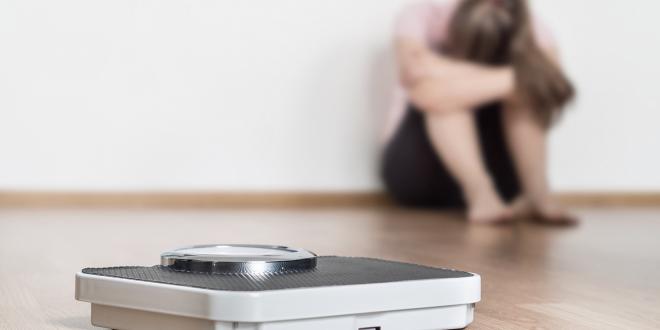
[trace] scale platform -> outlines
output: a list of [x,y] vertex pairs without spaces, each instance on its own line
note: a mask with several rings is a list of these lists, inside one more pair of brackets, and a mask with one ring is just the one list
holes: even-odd
[[149,267],[117,267],[84,269],[76,275],[76,300],[91,302],[91,321],[93,325],[105,328],[127,330],[172,330],[176,329],[209,330],[410,330],[460,329],[467,327],[473,320],[475,304],[480,301],[481,279],[478,274],[375,259],[327,256],[320,256],[305,250],[279,246],[247,245],[204,245],[178,249],[161,254],[161,265]]

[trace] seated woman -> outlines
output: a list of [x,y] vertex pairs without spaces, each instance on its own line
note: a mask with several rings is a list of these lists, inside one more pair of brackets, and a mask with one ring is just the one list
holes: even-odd
[[574,219],[552,198],[546,173],[547,159],[547,132],[559,116],[563,107],[574,97],[574,87],[560,68],[555,45],[546,27],[531,16],[527,0],[435,0],[409,6],[400,18],[397,27],[396,44],[401,84],[400,101],[391,115],[383,161],[383,176],[387,189],[397,201],[407,206],[445,208],[466,207],[468,221],[480,223],[501,223],[523,216],[553,224],[573,223]]

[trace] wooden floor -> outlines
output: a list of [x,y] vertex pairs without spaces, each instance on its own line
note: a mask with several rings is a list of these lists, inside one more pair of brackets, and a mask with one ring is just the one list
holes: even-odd
[[307,248],[324,255],[368,256],[472,271],[483,275],[483,301],[477,305],[476,321],[469,329],[660,329],[660,207],[641,209],[612,208],[577,210],[584,219],[580,227],[568,229],[547,228],[529,224],[507,227],[468,226],[456,215],[382,208],[356,209],[160,210],[55,210],[0,209],[0,329],[91,329],[89,304],[74,301],[74,273],[87,266],[150,265],[159,263],[159,253],[168,248],[195,243],[226,242],[287,244]]

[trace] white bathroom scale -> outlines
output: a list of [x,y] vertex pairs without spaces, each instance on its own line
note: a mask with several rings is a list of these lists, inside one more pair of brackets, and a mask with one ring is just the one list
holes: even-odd
[[91,303],[91,321],[94,326],[124,330],[208,330],[415,330],[460,329],[467,327],[473,320],[475,304],[481,300],[481,279],[478,274],[375,259],[328,256],[319,256],[306,250],[279,246],[247,245],[203,245],[183,248],[163,253],[160,265],[148,267],[85,268],[76,275],[76,299]]

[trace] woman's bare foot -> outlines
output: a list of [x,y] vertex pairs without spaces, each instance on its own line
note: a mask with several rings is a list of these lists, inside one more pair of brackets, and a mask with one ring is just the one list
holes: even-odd
[[578,223],[578,219],[564,208],[551,197],[545,197],[537,200],[533,200],[522,195],[511,204],[511,209],[515,218],[520,219],[526,219],[545,224],[554,225],[574,225]]
[[469,222],[479,224],[502,224],[510,222],[513,218],[513,213],[494,192],[491,193],[487,192],[483,192],[469,199],[470,199],[467,217]]
[[510,208],[515,219],[525,219],[530,218],[534,216],[534,207],[530,200],[525,196],[519,196],[510,204]]

